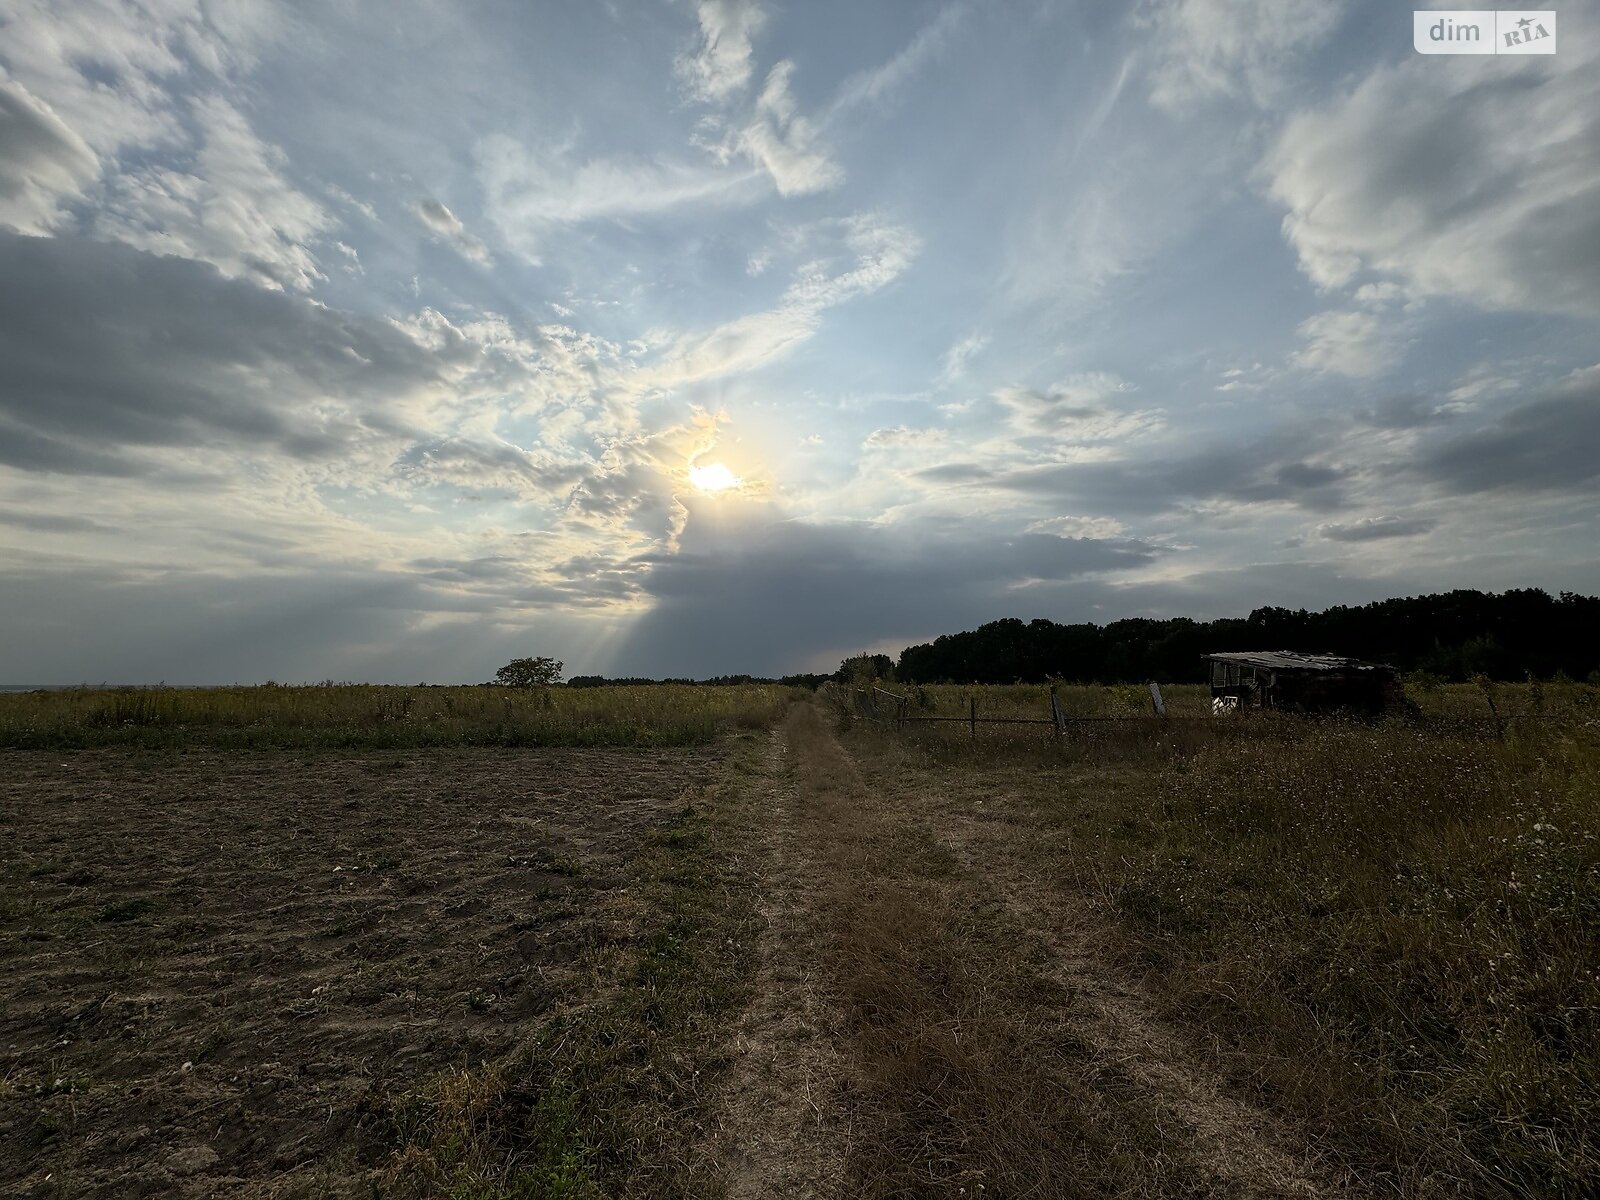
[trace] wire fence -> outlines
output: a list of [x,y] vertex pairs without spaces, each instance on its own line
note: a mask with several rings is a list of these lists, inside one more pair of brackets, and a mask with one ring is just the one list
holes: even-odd
[[[1169,713],[1158,683],[1149,682],[1151,712],[1141,715],[1079,715],[1066,712],[1053,685],[1046,699],[1047,711],[1038,717],[980,715],[977,695],[968,696],[964,715],[930,715],[914,711],[914,697],[875,685],[855,686],[830,684],[836,699],[852,718],[899,730],[918,725],[966,725],[971,739],[977,740],[979,725],[1048,727],[1054,740],[1065,742],[1096,729],[1145,727],[1155,729],[1174,725],[1232,723],[1240,718],[1234,709],[1202,715]],[[1568,721],[1595,716],[1576,712],[1542,713],[1504,713],[1497,710],[1490,698],[1487,712],[1481,717],[1455,713],[1423,714],[1419,720],[1446,725],[1476,725],[1489,728],[1502,738],[1513,723]],[[1292,715],[1310,718],[1320,714],[1298,713]]]

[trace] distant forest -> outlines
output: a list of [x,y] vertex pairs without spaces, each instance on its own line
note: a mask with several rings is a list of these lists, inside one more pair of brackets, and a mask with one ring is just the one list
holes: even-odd
[[[1580,680],[1600,671],[1600,597],[1564,592],[1557,598],[1540,589],[1519,589],[1497,594],[1468,590],[1379,601],[1357,607],[1337,606],[1318,612],[1272,607],[1258,608],[1247,617],[1201,622],[1186,618],[1121,620],[1103,625],[1005,619],[902,650],[892,675],[902,682],[1036,683],[1052,677],[1077,682],[1202,681],[1205,677],[1200,655],[1214,651],[1287,650],[1344,655],[1391,664],[1406,672],[1425,671],[1451,681],[1481,675],[1500,680],[1565,676]],[[878,675],[891,663],[884,654],[850,661]]]

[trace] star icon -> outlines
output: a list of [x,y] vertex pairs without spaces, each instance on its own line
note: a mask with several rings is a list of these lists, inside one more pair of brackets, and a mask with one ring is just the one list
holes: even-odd
[[1523,17],[1525,18],[1520,19],[1518,23],[1519,27],[1525,29],[1534,22],[1529,18]]

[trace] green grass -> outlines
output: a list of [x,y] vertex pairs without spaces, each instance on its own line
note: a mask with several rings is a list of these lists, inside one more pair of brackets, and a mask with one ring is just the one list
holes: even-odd
[[584,689],[529,689],[339,685],[296,687],[266,686],[202,689],[85,689],[0,695],[0,748],[57,750],[111,746],[175,749],[197,746],[220,748],[395,749],[466,746],[675,746],[708,743],[731,727],[764,727],[777,717],[788,689],[761,685],[723,687],[672,685]]

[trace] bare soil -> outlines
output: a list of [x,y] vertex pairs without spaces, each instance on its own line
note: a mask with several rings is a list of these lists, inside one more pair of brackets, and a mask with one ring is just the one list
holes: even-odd
[[506,1053],[531,1026],[584,1003],[594,987],[592,957],[638,929],[634,861],[716,762],[713,751],[495,751],[313,755],[211,752],[166,756],[105,752],[0,755],[0,1193],[35,1196],[366,1196],[369,1176],[395,1149],[394,1098]]

